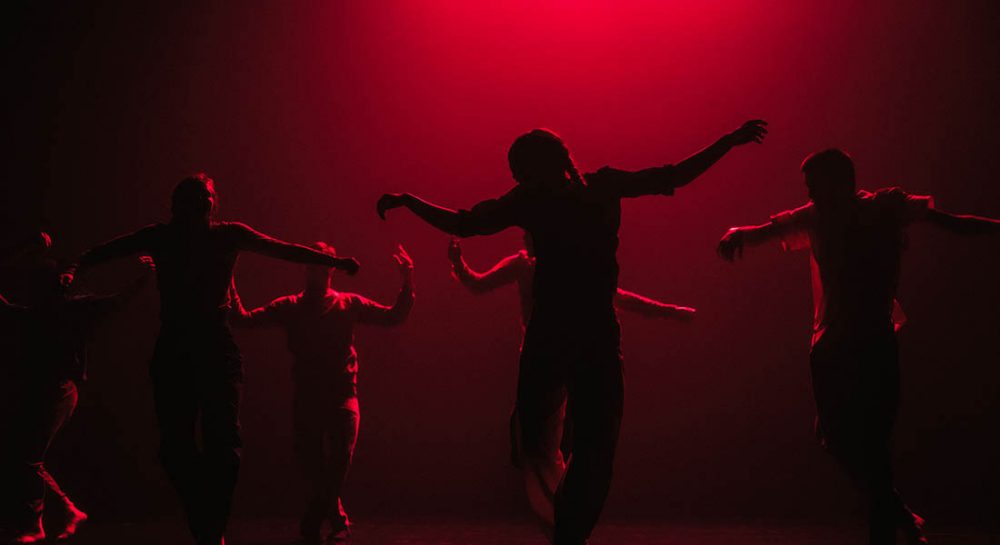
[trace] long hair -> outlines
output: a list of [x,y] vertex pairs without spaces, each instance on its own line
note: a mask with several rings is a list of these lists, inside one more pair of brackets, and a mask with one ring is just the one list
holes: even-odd
[[513,142],[508,152],[508,161],[514,179],[519,183],[529,182],[533,173],[556,174],[565,175],[569,180],[571,186],[584,187],[586,183],[579,171],[568,148],[558,134],[551,130],[540,127],[520,136]]

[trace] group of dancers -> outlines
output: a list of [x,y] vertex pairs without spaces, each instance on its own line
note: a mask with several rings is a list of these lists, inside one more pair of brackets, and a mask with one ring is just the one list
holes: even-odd
[[[405,321],[414,303],[413,261],[401,245],[394,257],[401,274],[400,292],[391,307],[331,287],[334,270],[355,274],[360,265],[321,241],[311,247],[280,241],[241,223],[218,221],[215,183],[203,173],[183,179],[173,191],[171,218],[94,247],[62,270],[46,255],[52,240],[39,234],[5,257],[33,263],[32,287],[23,302],[0,301],[4,331],[15,331],[19,347],[6,370],[17,394],[4,396],[2,436],[12,438],[1,469],[13,484],[4,496],[3,512],[10,542],[22,544],[45,540],[43,514],[54,519],[58,538],[70,537],[85,518],[43,466],[46,449],[77,403],[76,384],[86,376],[85,345],[97,321],[127,302],[149,273],[117,296],[74,295],[74,279],[94,265],[135,255],[156,279],[160,297],[160,331],[150,366],[162,464],[182,503],[192,536],[199,545],[223,545],[240,462],[239,411],[243,380],[242,359],[229,327],[273,326],[284,329],[292,356],[294,452],[310,488],[300,525],[302,544],[348,543],[351,527],[340,496],[358,434],[359,411],[354,327],[359,324],[394,326]],[[652,300],[618,288],[617,250],[622,198],[670,194],[695,180],[735,147],[764,141],[767,123],[753,119],[679,163],[636,171],[608,168],[583,175],[560,136],[543,128],[518,136],[507,153],[515,185],[507,194],[455,211],[404,193],[385,193],[375,205],[379,216],[404,207],[431,226],[454,237],[493,234],[513,226],[523,229],[525,248],[480,274],[466,265],[457,237],[447,246],[454,277],[476,294],[510,284],[518,286],[524,331],[515,404],[510,423],[513,461],[523,473],[529,503],[555,545],[587,544],[609,492],[622,415],[624,384],[617,309],[677,320],[693,319],[695,309]],[[889,445],[899,395],[899,364],[892,314],[908,224],[926,222],[959,234],[1000,233],[1000,220],[948,213],[935,208],[930,197],[911,195],[896,187],[870,192],[856,189],[854,163],[845,152],[830,148],[810,155],[801,163],[810,202],[759,225],[729,229],[718,245],[719,256],[732,261],[746,248],[778,240],[786,250],[810,249],[815,316],[810,356],[820,441],[859,486],[868,507],[870,544],[895,544],[898,532],[911,544],[926,543],[921,520],[904,505],[893,485]],[[233,276],[238,255],[245,250],[306,266],[304,289],[248,311],[240,299]]]

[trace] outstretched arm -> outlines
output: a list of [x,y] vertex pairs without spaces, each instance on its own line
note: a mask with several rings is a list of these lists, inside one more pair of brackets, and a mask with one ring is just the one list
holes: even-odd
[[689,184],[717,162],[734,147],[752,142],[761,143],[767,133],[766,122],[762,120],[752,120],[746,122],[738,129],[721,137],[714,143],[676,164],[650,168],[632,172],[606,167],[589,176],[588,182],[617,197],[637,197],[649,195],[671,195],[676,188]]
[[690,322],[695,316],[697,309],[665,303],[649,298],[618,288],[614,299],[615,307],[651,318],[671,318]]
[[414,301],[413,270],[413,261],[401,245],[398,248],[398,253],[393,255],[399,269],[401,277],[401,287],[396,300],[392,306],[388,307],[360,296],[353,296],[352,306],[356,312],[357,322],[385,326],[395,326],[406,320],[412,308]]
[[714,143],[680,162],[675,165],[673,173],[674,179],[674,187],[681,187],[691,182],[706,171],[717,162],[734,147],[752,142],[761,143],[767,134],[766,121],[760,120],[750,120],[734,131],[723,136]]
[[357,260],[350,258],[339,258],[312,249],[302,245],[286,242],[261,233],[244,224],[234,223],[233,225],[238,235],[238,241],[240,249],[283,260],[302,264],[327,266],[343,270],[352,275],[358,271],[359,267]]
[[92,248],[81,255],[77,262],[70,265],[66,268],[60,278],[62,285],[66,287],[70,286],[77,274],[92,266],[117,258],[127,257],[150,249],[158,226],[151,225],[134,232],[116,238]]
[[519,188],[515,188],[500,198],[487,200],[479,203],[469,210],[453,210],[428,202],[408,193],[396,194],[384,194],[377,202],[376,210],[380,218],[385,219],[386,212],[392,209],[403,207],[407,208],[425,222],[439,230],[452,235],[463,237],[492,234],[517,224],[519,208],[518,201],[520,193]]
[[524,258],[519,254],[506,257],[484,273],[479,273],[468,266],[463,257],[459,239],[453,239],[449,245],[448,256],[451,263],[454,276],[461,284],[474,293],[480,294],[517,281],[519,276],[521,263]]
[[745,246],[758,246],[781,237],[778,225],[772,222],[761,224],[762,225],[737,227],[730,228],[720,241],[717,248],[717,253],[724,259],[731,262],[737,258],[742,258]]
[[962,215],[949,213],[936,208],[929,208],[924,219],[933,225],[959,235],[975,235],[996,234],[1000,233],[1000,220],[991,218],[972,215]]
[[139,262],[143,268],[142,273],[128,284],[122,291],[112,295],[86,298],[82,304],[86,305],[89,316],[93,319],[101,319],[119,310],[131,302],[141,292],[155,272],[156,268],[153,259],[149,256],[140,256]]

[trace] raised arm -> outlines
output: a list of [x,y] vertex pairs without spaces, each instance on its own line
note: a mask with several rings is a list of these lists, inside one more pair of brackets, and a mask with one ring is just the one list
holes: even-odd
[[397,253],[393,257],[397,264],[401,277],[401,287],[394,304],[390,307],[385,306],[361,296],[352,296],[352,308],[355,312],[357,321],[361,323],[385,326],[395,326],[405,321],[411,310],[414,302],[413,269],[413,261],[403,247],[399,245]]
[[615,307],[650,318],[669,318],[684,321],[690,321],[694,319],[696,313],[696,309],[666,303],[618,288],[614,299]]
[[458,239],[452,239],[449,245],[448,256],[452,266],[453,274],[460,283],[472,292],[479,294],[487,292],[502,286],[516,282],[519,278],[522,272],[523,263],[526,257],[521,253],[506,257],[484,273],[479,273],[468,266],[463,257],[460,243]]
[[280,325],[286,312],[294,303],[293,298],[288,296],[279,298],[267,305],[248,311],[243,305],[237,290],[234,278],[230,286],[229,294],[230,300],[229,323],[237,327],[262,327]]
[[745,123],[738,129],[721,137],[714,143],[676,164],[649,168],[637,171],[628,171],[607,167],[600,169],[596,173],[587,175],[587,182],[598,191],[620,198],[653,195],[672,195],[675,189],[688,184],[702,174],[717,162],[734,147],[752,142],[762,142],[767,132],[766,123],[762,120],[752,120]]
[[483,201],[468,210],[453,210],[428,202],[408,193],[394,194],[385,194],[377,201],[376,210],[380,218],[384,220],[387,211],[404,206],[426,223],[439,230],[452,235],[463,237],[492,234],[517,224],[518,203],[521,188],[516,188],[499,198]]
[[66,268],[59,279],[65,288],[72,284],[77,274],[92,266],[117,258],[128,257],[151,249],[157,230],[162,227],[156,225],[150,225],[132,233],[121,236],[99,245],[83,253],[77,261]]
[[732,149],[737,146],[743,145],[752,142],[761,143],[767,134],[766,121],[760,120],[750,120],[734,131],[723,136],[714,143],[678,163],[674,167],[672,175],[674,178],[673,187],[680,187],[690,183],[710,168]]
[[992,218],[970,215],[964,215],[954,214],[932,207],[927,210],[924,220],[943,229],[959,235],[983,235],[1000,233],[1000,220]]
[[358,271],[359,265],[356,259],[335,257],[298,244],[290,243],[271,237],[240,223],[233,223],[232,225],[237,235],[238,244],[240,249],[291,262],[309,265],[320,265],[340,269],[352,275]]

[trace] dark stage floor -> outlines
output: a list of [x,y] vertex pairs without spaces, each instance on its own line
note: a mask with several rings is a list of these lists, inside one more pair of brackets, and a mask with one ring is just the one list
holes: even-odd
[[[709,524],[637,522],[629,523],[611,521],[599,527],[592,540],[593,545],[794,545],[832,545],[861,544],[865,541],[861,527],[785,526],[758,523],[752,524]],[[543,545],[547,543],[533,526],[527,523],[486,520],[411,519],[406,521],[366,521],[355,525],[354,545]],[[190,543],[179,521],[165,521],[154,523],[132,524],[105,524],[95,523],[84,529],[72,543],[79,545],[115,545],[119,544],[178,545]],[[294,542],[295,524],[289,520],[240,520],[233,523],[227,545],[289,545]],[[972,532],[950,531],[931,534],[931,545],[1000,545],[1000,536]]]

